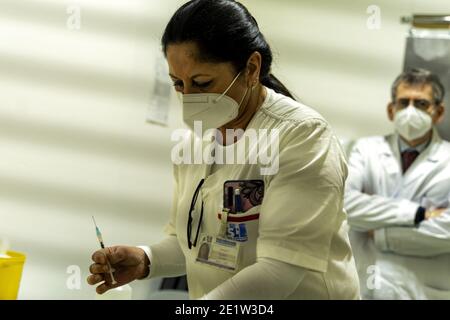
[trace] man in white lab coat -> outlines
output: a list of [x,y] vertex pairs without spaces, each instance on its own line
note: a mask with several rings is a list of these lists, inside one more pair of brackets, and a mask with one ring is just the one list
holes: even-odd
[[349,175],[346,187],[345,203],[350,227],[350,236],[361,282],[362,297],[366,299],[450,299],[450,213],[448,209],[450,198],[450,143],[442,140],[433,126],[443,120],[444,108],[444,88],[437,76],[423,69],[413,69],[402,74],[396,79],[392,87],[392,100],[388,106],[388,116],[395,126],[395,133],[387,136],[379,136],[359,139],[355,144],[349,156]]

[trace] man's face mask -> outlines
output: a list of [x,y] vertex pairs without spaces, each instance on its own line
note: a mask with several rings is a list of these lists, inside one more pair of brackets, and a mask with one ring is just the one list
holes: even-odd
[[241,71],[235,78],[223,94],[208,93],[190,94],[186,94],[182,95],[183,111],[183,119],[187,126],[192,130],[194,130],[194,122],[199,121],[201,122],[204,129],[216,129],[221,127],[233,120],[237,118],[241,105],[247,94],[249,89],[247,88],[244,95],[239,103],[225,94],[230,90],[241,74]]
[[417,139],[423,137],[432,127],[432,118],[427,112],[420,110],[411,104],[410,106],[395,113],[394,118],[394,123],[396,130],[401,136],[409,141]]

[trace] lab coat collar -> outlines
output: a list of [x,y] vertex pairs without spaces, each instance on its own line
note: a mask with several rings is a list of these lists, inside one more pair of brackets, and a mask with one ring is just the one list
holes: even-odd
[[[403,176],[404,182],[403,186],[416,181],[421,177],[426,176],[426,173],[431,171],[439,162],[439,149],[442,144],[442,140],[436,129],[433,129],[433,133],[431,141],[426,149],[422,151],[422,152]],[[386,163],[386,169],[391,173],[402,175],[401,158],[398,143],[398,134],[394,134],[386,137],[387,144],[382,152],[389,157],[393,157],[396,159],[395,164],[392,160]]]
[[398,137],[398,146],[399,144],[400,153],[402,153],[405,151],[409,151],[414,150],[420,153],[421,153],[428,147],[431,142],[432,138],[430,137],[431,138],[427,141],[419,145],[414,147],[410,147],[399,135]]
[[442,144],[442,139],[439,134],[436,128],[433,128],[433,133],[431,142],[427,149],[424,150],[424,152],[428,152],[428,160],[434,162],[438,162],[439,160],[439,150]]
[[[438,150],[441,145],[442,139],[439,134],[435,127],[433,128],[433,132],[431,140],[427,147],[419,154],[421,154],[420,158],[425,158],[430,161],[435,162],[439,161],[439,154]],[[386,136],[385,139],[388,145],[382,150],[385,155],[393,156],[401,163],[399,147],[398,142],[400,138],[398,134],[394,132],[394,134]],[[423,154],[426,157],[422,157]]]
[[385,137],[385,143],[381,144],[380,148],[380,161],[383,165],[382,167],[386,170],[387,174],[391,176],[398,177],[402,175],[401,170],[400,151],[399,153],[397,134],[392,134],[394,135],[389,135]]

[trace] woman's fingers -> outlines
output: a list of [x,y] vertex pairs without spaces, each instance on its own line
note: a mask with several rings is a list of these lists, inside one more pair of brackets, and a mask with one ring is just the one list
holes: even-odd
[[109,284],[105,282],[106,283],[100,284],[102,285],[97,286],[96,291],[98,294],[102,294],[109,290],[121,286],[118,284],[114,284],[116,285]]
[[99,264],[95,263],[97,264],[92,264],[89,269],[92,274],[101,274],[109,272],[109,270],[108,265],[104,264]]
[[94,275],[90,275],[87,279],[87,283],[91,285],[94,285],[103,281],[105,281],[105,279],[103,275],[101,274],[96,274]]
[[104,251],[102,250],[101,250],[94,252],[94,254],[92,256],[92,260],[97,263],[102,264],[106,264],[106,256]]
[[92,256],[92,260],[97,263],[100,264],[105,264],[109,261],[112,264],[116,264],[126,260],[127,256],[126,251],[123,246],[116,246],[112,247],[107,247],[104,249],[96,251]]
[[92,256],[94,263],[90,265],[89,270],[91,274],[87,279],[88,284],[93,285],[101,283],[96,289],[96,290],[100,295],[110,289],[118,287],[118,284],[112,285],[112,279],[110,273],[110,268],[114,275],[115,280],[122,284],[130,282],[136,278],[133,273],[135,272],[133,263],[129,263],[130,258],[132,262],[136,259],[130,251],[128,247],[120,246],[113,246],[115,247],[110,247],[94,252]]
[[106,256],[109,262],[113,265],[121,263],[127,259],[126,249],[122,246],[114,246],[112,247],[107,247],[104,249],[104,253]]

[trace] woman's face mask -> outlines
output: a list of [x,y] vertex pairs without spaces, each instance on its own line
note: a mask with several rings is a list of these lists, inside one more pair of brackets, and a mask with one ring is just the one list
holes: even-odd
[[226,95],[242,73],[241,71],[234,79],[223,94],[210,93],[186,94],[182,95],[183,113],[183,119],[187,126],[192,130],[194,130],[194,122],[201,122],[203,130],[216,129],[221,127],[233,120],[237,118],[241,105],[247,94],[249,89],[247,88],[240,102],[238,102]]

